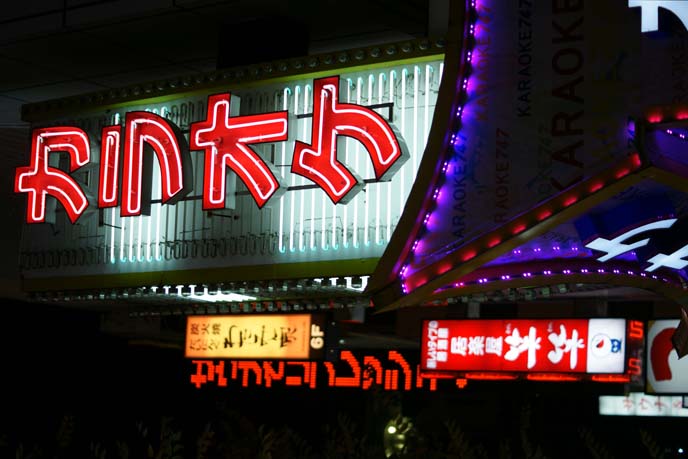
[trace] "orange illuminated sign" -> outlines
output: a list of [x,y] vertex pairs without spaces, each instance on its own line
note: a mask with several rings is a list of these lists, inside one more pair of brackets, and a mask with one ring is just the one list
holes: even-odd
[[205,316],[191,316],[187,317],[185,348],[185,358],[277,359],[308,359],[323,357],[325,347],[324,318],[307,314],[282,315],[221,316],[217,315]]

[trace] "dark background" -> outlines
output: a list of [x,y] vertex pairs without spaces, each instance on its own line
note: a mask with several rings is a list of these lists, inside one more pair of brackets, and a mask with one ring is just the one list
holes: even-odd
[[[197,391],[189,381],[194,368],[178,348],[133,341],[125,334],[103,333],[104,315],[119,311],[104,311],[96,305],[68,308],[27,302],[22,292],[17,259],[21,225],[25,210],[25,197],[11,194],[15,168],[27,162],[29,127],[21,118],[21,105],[181,75],[192,75],[231,66],[445,33],[449,0],[290,1],[248,0],[209,1],[199,0],[40,0],[4,3],[0,16],[0,155],[2,159],[0,204],[4,210],[5,225],[0,225],[3,254],[0,265],[0,363],[0,457],[116,457],[124,442],[132,458],[148,457],[151,450],[162,457],[199,457],[198,439],[210,438],[209,457],[259,457],[258,452],[273,444],[273,457],[306,457],[304,444],[311,445],[314,457],[370,457],[381,457],[382,428],[399,411],[412,419],[418,433],[413,450],[426,457],[481,457],[481,449],[490,457],[503,457],[651,457],[652,441],[669,458],[681,440],[688,449],[688,425],[686,419],[632,418],[605,418],[597,416],[597,396],[601,393],[622,393],[624,387],[575,383],[546,384],[470,382],[464,390],[443,387],[436,392],[389,393],[354,389],[246,389],[205,387]],[[395,314],[377,318],[379,329],[399,329]],[[162,454],[164,445],[181,445],[182,452]],[[510,308],[499,308],[499,314],[510,313]],[[172,440],[169,433],[182,432]]]

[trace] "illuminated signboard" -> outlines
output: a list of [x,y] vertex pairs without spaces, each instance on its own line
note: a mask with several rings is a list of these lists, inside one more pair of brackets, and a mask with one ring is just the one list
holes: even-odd
[[382,255],[402,214],[421,161],[432,123],[443,69],[441,54],[414,60],[390,62],[371,69],[341,68],[330,76],[301,75],[287,81],[269,80],[220,87],[212,92],[180,94],[165,100],[144,100],[117,107],[94,108],[71,118],[50,119],[32,129],[32,148],[25,165],[16,170],[15,191],[28,198],[20,262],[27,280],[72,276],[236,267],[255,265],[373,259]]
[[229,316],[212,315],[208,316],[188,316],[186,327],[185,356],[189,358],[239,358],[300,359],[323,358],[325,350],[324,316],[307,314],[276,315]]
[[645,323],[637,320],[631,320],[628,322],[627,343],[627,354],[628,358],[627,373],[629,376],[629,382],[626,386],[627,390],[632,391],[643,391],[645,388],[645,374],[644,370],[645,356]]
[[625,368],[626,324],[625,319],[570,319],[530,320],[520,319],[516,320],[427,320],[423,322],[421,350],[421,365],[424,370],[445,371],[563,372],[574,373],[623,373]]
[[645,391],[649,393],[664,394],[688,394],[688,358],[679,358],[671,340],[671,338],[679,324],[679,319],[674,320],[657,320],[648,322],[647,341],[647,350],[646,354],[648,362],[647,369],[647,385]]
[[688,408],[684,407],[682,403],[682,397],[678,396],[656,396],[636,392],[623,396],[599,396],[599,415],[605,415],[628,416],[651,416],[674,417],[688,417]]
[[[144,151],[150,150],[158,160],[163,204],[175,202],[191,191],[193,182],[188,150],[203,151],[205,164],[202,188],[203,210],[225,209],[227,167],[240,178],[259,207],[263,207],[282,185],[271,168],[250,146],[254,144],[287,141],[288,111],[283,111],[242,116],[231,116],[231,93],[209,96],[205,120],[191,123],[189,145],[178,126],[158,114],[142,111],[126,112],[124,131],[119,125],[104,126],[101,132],[103,140],[101,150],[104,160],[101,164],[98,191],[100,208],[118,206],[117,184],[120,180],[120,137],[124,137],[122,160],[122,204],[120,212],[121,217],[150,214],[150,203],[142,204],[143,199],[150,201],[150,189],[144,192],[143,186],[145,164],[150,155],[144,156]],[[372,163],[376,180],[388,179],[408,157],[406,147],[386,120],[375,111],[364,106],[340,101],[340,77],[334,76],[315,80],[313,84],[313,111],[310,143],[296,141],[290,170],[322,188],[334,204],[348,201],[361,189],[360,180],[338,159],[337,136],[347,136],[360,142]],[[73,224],[88,208],[88,201],[82,188],[74,179],[57,167],[50,167],[51,153],[68,152],[71,172],[89,164],[91,157],[89,135],[75,125],[33,129],[32,135],[31,165],[17,168],[15,179],[15,191],[29,195],[26,218],[27,223],[41,223],[46,221],[46,199],[51,196],[62,204]]]
[[[607,253],[596,260],[603,262],[645,246],[650,242],[650,238],[644,238],[628,244],[623,242],[643,233],[651,231],[671,228],[677,220],[676,218],[670,218],[656,221],[636,227],[610,240],[599,237],[587,244],[586,247]],[[664,267],[675,269],[682,269],[688,265],[688,260],[682,259],[688,255],[688,245],[685,245],[670,254],[658,253],[647,260],[650,264],[644,271],[652,272],[659,268]]]

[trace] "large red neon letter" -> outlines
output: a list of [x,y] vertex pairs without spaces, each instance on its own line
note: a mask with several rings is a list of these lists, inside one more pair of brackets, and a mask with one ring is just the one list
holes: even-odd
[[118,206],[119,197],[118,193],[119,169],[119,161],[121,138],[121,126],[115,125],[113,126],[107,126],[102,129],[100,168],[98,196],[98,205],[101,208],[114,207]]
[[190,142],[191,150],[205,150],[205,159],[203,205],[204,210],[219,209],[225,208],[226,182],[226,166],[237,174],[246,186],[260,209],[271,198],[280,187],[278,180],[265,162],[248,146],[249,144],[282,141],[287,139],[287,111],[262,114],[230,117],[231,95],[228,93],[209,96],[206,121],[191,123]]
[[311,145],[296,141],[291,171],[311,180],[324,189],[333,203],[346,202],[352,198],[360,188],[358,179],[337,158],[337,135],[349,136],[361,142],[366,149],[372,162],[377,180],[386,178],[399,168],[408,157],[405,146],[397,137],[392,127],[378,114],[372,110],[359,105],[338,102],[339,86],[339,77],[329,77],[314,80],[314,101]]
[[28,193],[28,201],[26,223],[40,223],[46,220],[46,198],[50,195],[62,204],[71,222],[75,223],[88,206],[88,201],[83,191],[74,179],[60,169],[49,165],[51,152],[67,152],[70,157],[70,173],[75,171],[90,161],[90,151],[89,138],[85,132],[75,127],[64,126],[36,129],[32,131],[32,145],[30,166],[16,168],[14,192]]
[[[134,216],[142,214],[149,214],[152,171],[152,155],[144,155],[144,149],[152,149],[156,156],[160,165],[162,203],[173,204],[190,191],[190,162],[186,140],[177,127],[158,115],[148,112],[137,111],[126,113],[122,192],[123,196],[120,216]],[[142,198],[147,198],[144,203]]]

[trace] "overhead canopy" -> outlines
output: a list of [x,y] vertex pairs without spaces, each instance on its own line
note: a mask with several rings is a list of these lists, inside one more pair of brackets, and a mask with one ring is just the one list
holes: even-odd
[[[683,303],[685,271],[664,266],[649,274],[648,259],[659,251],[657,240],[632,255],[634,259],[613,259],[604,264],[596,259],[603,254],[585,246],[595,237],[612,239],[625,230],[656,220],[684,217],[686,197],[685,142],[681,129],[685,112],[673,103],[684,98],[684,83],[677,70],[676,47],[685,45],[686,27],[672,15],[660,9],[659,31],[641,32],[641,10],[612,2],[561,4],[557,2],[504,4],[488,0],[477,2],[475,24],[467,23],[465,32],[474,46],[463,50],[464,65],[457,76],[454,127],[446,136],[437,160],[423,163],[400,226],[412,230],[395,234],[368,287],[376,307],[383,311],[416,304],[435,304],[493,291],[498,298],[531,296],[537,287],[562,286],[560,290],[609,285],[633,286],[654,291]],[[674,236],[660,250],[677,250],[686,242]]]

